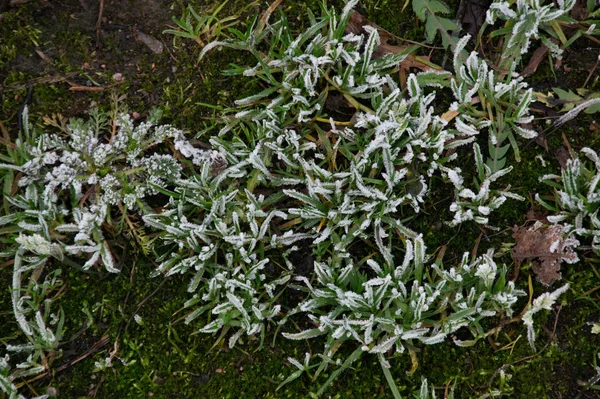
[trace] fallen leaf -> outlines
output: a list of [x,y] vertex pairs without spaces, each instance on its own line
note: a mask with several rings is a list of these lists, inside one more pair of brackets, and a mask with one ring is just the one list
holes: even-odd
[[548,214],[547,210],[541,208],[540,206],[534,205],[528,211],[525,216],[527,221],[538,221],[544,223],[549,223],[547,219]]
[[549,50],[548,47],[543,44],[535,50],[528,64],[521,73],[521,77],[527,77],[533,75],[536,71],[538,67],[541,62],[546,56]]
[[582,21],[586,19],[588,15],[588,1],[586,0],[576,0],[575,3],[570,12],[570,16],[576,20],[578,21]]
[[338,112],[342,114],[351,116],[354,112],[354,108],[352,106],[348,101],[342,94],[338,93],[330,93],[327,97],[325,104],[326,109]]
[[570,237],[561,225],[553,225],[547,226],[538,222],[530,227],[514,227],[513,234],[516,244],[512,250],[512,254],[516,267],[519,268],[523,261],[530,260],[532,264],[532,269],[542,284],[548,286],[553,282],[561,278],[560,270],[561,262],[572,263],[576,263],[579,259],[577,255],[573,250],[580,242]]
[[555,157],[559,163],[561,169],[566,169],[568,160],[572,159],[571,158],[569,152],[566,148],[562,147],[559,147],[555,152]]

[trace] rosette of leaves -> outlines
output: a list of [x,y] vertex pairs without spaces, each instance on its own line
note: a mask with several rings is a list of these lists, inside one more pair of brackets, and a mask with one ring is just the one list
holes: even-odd
[[9,202],[7,214],[0,218],[3,231],[16,239],[17,246],[13,246],[12,252],[22,249],[41,257],[53,256],[60,261],[76,265],[69,257],[85,257],[82,269],[88,269],[100,261],[109,272],[119,272],[105,234],[104,224],[112,224],[111,213],[119,207],[123,219],[128,211],[144,212],[149,206],[143,201],[150,195],[158,194],[160,188],[179,175],[182,166],[171,155],[159,153],[157,145],[169,138],[185,153],[186,143],[181,132],[167,125],[156,126],[159,113],[153,112],[147,121],[135,126],[129,115],[121,114],[113,122],[100,110],[91,110],[89,120],[73,119],[67,124],[55,124],[63,129],[62,135],[47,134],[29,127],[26,111],[24,115],[24,130],[14,144],[7,147],[9,154],[2,158],[12,162],[0,164],[0,169],[4,169],[6,181],[16,183],[17,191],[12,193],[11,185],[5,186],[5,199]]
[[[506,267],[500,267],[494,262],[491,251],[471,262],[467,253],[458,266],[448,268],[443,266],[439,260],[433,263],[428,262],[425,246],[420,236],[412,240],[407,240],[404,258],[401,262],[389,263],[378,257],[372,257],[356,265],[351,258],[346,258],[342,265],[328,261],[315,262],[315,278],[311,281],[302,276],[295,279],[303,283],[307,298],[292,312],[304,314],[315,327],[296,333],[284,333],[285,337],[291,339],[309,339],[324,335],[327,341],[321,355],[321,361],[314,378],[331,364],[340,366],[316,394],[321,394],[338,374],[366,353],[377,355],[395,398],[400,396],[389,370],[389,360],[396,353],[410,352],[413,357],[416,343],[430,345],[442,342],[451,334],[462,328],[467,329],[473,336],[473,340],[463,341],[453,338],[458,346],[469,346],[486,335],[480,322],[483,318],[502,315],[513,316],[512,307],[524,292],[515,288],[513,282],[506,282]],[[344,343],[354,348],[354,352],[347,358],[336,360],[336,353]]]
[[300,160],[299,175],[304,178],[301,185],[282,191],[289,197],[297,200],[301,207],[289,209],[289,213],[298,216],[302,228],[307,229],[315,235],[314,244],[320,247],[331,247],[335,253],[342,254],[356,241],[373,237],[382,255],[389,259],[392,255],[384,247],[381,240],[386,237],[390,231],[399,230],[405,235],[414,236],[403,224],[403,208],[409,208],[418,213],[428,191],[427,179],[436,169],[455,157],[444,157],[446,142],[453,138],[445,129],[445,122],[433,114],[432,102],[436,97],[432,94],[425,95],[428,79],[427,75],[411,75],[408,80],[413,90],[407,99],[401,98],[401,91],[391,82],[392,93],[373,100],[375,114],[359,112],[354,127],[339,130],[333,125],[330,130],[331,140],[326,138],[324,160]]
[[[279,229],[292,237],[313,239],[309,251],[314,259],[315,279],[290,268],[309,296],[292,314],[305,313],[316,325],[315,329],[287,337],[300,339],[323,335],[328,341],[319,373],[332,362],[347,367],[364,353],[377,348],[383,366],[387,366],[387,349],[412,350],[413,343],[437,344],[460,327],[469,328],[476,339],[484,335],[479,319],[509,311],[521,292],[507,282],[489,253],[473,262],[465,258],[459,267],[444,270],[440,263],[426,267],[425,247],[419,235],[404,226],[405,220],[419,212],[427,195],[429,179],[437,172],[450,179],[463,176],[450,163],[458,157],[455,147],[474,143],[479,133],[506,115],[506,123],[494,127],[491,142],[506,151],[503,141],[516,134],[533,134],[520,126],[530,120],[525,83],[496,82],[496,76],[474,52],[466,62],[454,60],[458,77],[452,80],[448,72],[432,71],[409,76],[403,91],[389,73],[404,57],[403,53],[376,58],[379,37],[376,28],[364,27],[364,34],[345,34],[345,27],[354,2],[349,2],[338,17],[333,10],[323,9],[320,20],[311,16],[311,27],[295,36],[283,18],[270,25],[251,25],[245,33],[235,31],[238,40],[215,42],[206,46],[202,54],[221,45],[252,52],[259,62],[253,67],[233,66],[227,74],[244,74],[260,81],[264,89],[255,95],[237,101],[235,108],[224,109],[223,127],[209,142],[224,158],[228,166],[211,175],[207,170],[193,191],[201,196],[191,202],[192,193],[182,196],[186,183],[179,181],[167,214],[146,216],[146,222],[166,232],[162,236],[176,251],[172,264],[163,258],[162,271],[197,271],[201,275],[190,316],[214,310],[205,331],[215,332],[231,326],[240,328],[232,338],[233,342],[243,333],[257,334],[264,320],[251,316],[251,302],[275,304],[263,291],[260,281],[249,282],[256,289],[243,291],[213,281],[218,272],[229,273],[231,268],[243,275],[252,264],[266,260],[271,264],[290,249],[265,245]],[[486,165],[476,145],[476,190],[468,190],[462,182],[454,185],[456,193],[463,193],[461,209],[476,209],[471,218],[480,223],[510,195],[489,186],[511,170],[503,165]],[[229,239],[227,230],[214,232],[219,226],[239,229],[233,219],[240,219],[239,231],[247,231],[254,219],[259,227],[244,235],[278,252],[265,251],[245,266],[226,260],[236,258],[242,241]],[[458,102],[450,113],[435,112],[439,102],[436,91],[450,87]],[[346,360],[333,355],[344,340],[355,340],[359,348]],[[247,209],[248,201],[265,193],[261,216]],[[217,196],[228,196],[218,213],[210,211]],[[216,302],[208,294],[211,284],[222,290]],[[198,233],[180,230],[193,218]],[[217,248],[210,259],[195,260],[210,248]],[[299,371],[313,367],[297,361]],[[461,41],[460,53],[469,38]],[[342,106],[330,107],[333,99]],[[282,212],[267,221],[272,212]],[[395,260],[404,253],[404,261]]]
[[[455,129],[446,129],[447,120],[437,115],[433,106],[437,98],[434,89],[450,86],[450,74],[444,71],[432,71],[408,76],[406,92],[401,91],[388,72],[404,58],[406,54],[378,54],[379,36],[377,29],[364,25],[365,34],[345,34],[346,24],[355,2],[349,2],[338,18],[332,10],[323,9],[322,18],[314,20],[309,29],[294,38],[284,18],[259,30],[250,26],[244,40],[232,42],[216,42],[208,46],[202,54],[214,47],[227,46],[248,50],[261,60],[251,69],[236,67],[226,73],[242,74],[262,80],[267,87],[258,94],[236,101],[235,117],[228,121],[212,144],[222,152],[231,154],[235,152],[226,149],[230,131],[235,131],[236,151],[254,149],[254,177],[274,181],[269,165],[279,168],[276,174],[286,176],[285,184],[297,182],[301,185],[284,190],[285,194],[299,201],[304,206],[290,211],[299,217],[303,227],[317,234],[316,245],[332,237],[337,243],[335,248],[347,246],[357,237],[371,231],[375,218],[387,226],[390,216],[396,228],[402,206],[412,207],[417,213],[427,191],[426,175],[430,176],[442,165],[456,157],[443,155],[446,150],[473,142],[486,122],[475,121],[467,115],[457,118]],[[320,146],[320,159],[306,159],[264,140],[265,134],[276,130],[290,132],[307,148]],[[328,102],[335,94],[355,109],[350,121],[338,120],[341,116],[328,107]],[[497,208],[502,202],[496,201],[488,207],[489,194],[474,206],[484,212]],[[468,101],[473,94],[466,93],[467,82],[454,88],[462,103]],[[258,51],[262,42],[269,46],[267,51]],[[479,62],[473,54],[469,65]],[[481,82],[474,82],[471,75],[471,84],[478,87]],[[468,73],[463,69],[464,80],[468,79]],[[286,164],[274,162],[274,157]],[[248,127],[258,123],[259,128]]]
[[591,239],[592,250],[600,257],[600,158],[597,152],[587,147],[579,151],[590,160],[586,162],[578,158],[568,160],[566,168],[562,170],[561,175],[544,175],[539,180],[555,188],[553,201],[546,201],[536,193],[536,200],[553,214],[547,218],[552,223],[562,224],[568,232],[583,238]]
[[522,196],[509,192],[510,185],[504,190],[492,189],[491,186],[496,180],[507,174],[512,170],[512,166],[505,168],[493,173],[490,167],[484,163],[480,147],[477,143],[473,143],[473,148],[477,174],[474,178],[477,192],[465,187],[464,177],[462,177],[460,168],[452,168],[442,167],[443,172],[454,185],[455,189],[455,201],[451,204],[450,209],[454,214],[454,218],[449,225],[457,225],[465,221],[472,220],[480,224],[487,224],[489,220],[489,216],[491,212],[497,209],[509,198],[517,200],[525,200]]

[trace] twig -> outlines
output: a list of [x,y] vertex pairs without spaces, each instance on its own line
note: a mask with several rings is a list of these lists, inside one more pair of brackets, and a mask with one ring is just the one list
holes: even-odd
[[69,79],[74,76],[78,75],[78,72],[70,72],[62,76],[57,76],[45,77],[33,79],[27,83],[16,84],[3,88],[4,92],[9,92],[22,90],[30,86],[36,86],[40,84],[49,84],[61,82]]
[[69,91],[85,92],[85,91],[90,92],[99,92],[104,91],[105,88],[103,87],[99,87],[79,86],[71,86],[69,89]]
[[52,63],[52,59],[42,52],[39,48],[35,48],[34,50],[43,61],[50,64]]
[[589,81],[592,75],[600,62],[600,54],[599,54],[596,62],[591,70],[582,87],[585,88]]
[[100,33],[102,22],[105,0],[100,0],[100,3],[98,17],[96,25],[96,47],[100,48]]
[[96,397],[99,390],[105,380],[105,373],[103,373],[100,379],[94,388],[94,389],[91,394],[91,395],[94,399]]

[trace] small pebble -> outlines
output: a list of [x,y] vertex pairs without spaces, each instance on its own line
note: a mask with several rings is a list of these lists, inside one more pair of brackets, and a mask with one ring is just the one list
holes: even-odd
[[147,46],[150,50],[156,54],[161,54],[163,51],[163,43],[153,37],[142,32],[137,32],[135,35],[136,40],[140,41],[141,42]]
[[120,73],[117,73],[113,74],[112,78],[117,82],[121,82],[123,79],[123,75]]

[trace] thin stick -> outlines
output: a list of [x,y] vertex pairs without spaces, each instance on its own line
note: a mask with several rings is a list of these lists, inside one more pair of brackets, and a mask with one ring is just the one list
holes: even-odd
[[105,0],[100,0],[100,3],[98,17],[96,25],[96,47],[100,47],[100,33],[102,22],[103,12],[104,10]]
[[98,87],[80,86],[73,86],[69,88],[69,91],[86,92],[99,92],[104,91],[104,87]]
[[592,75],[600,62],[600,54],[599,54],[596,62],[594,66],[591,70],[589,74],[582,87],[585,88],[589,81]]

